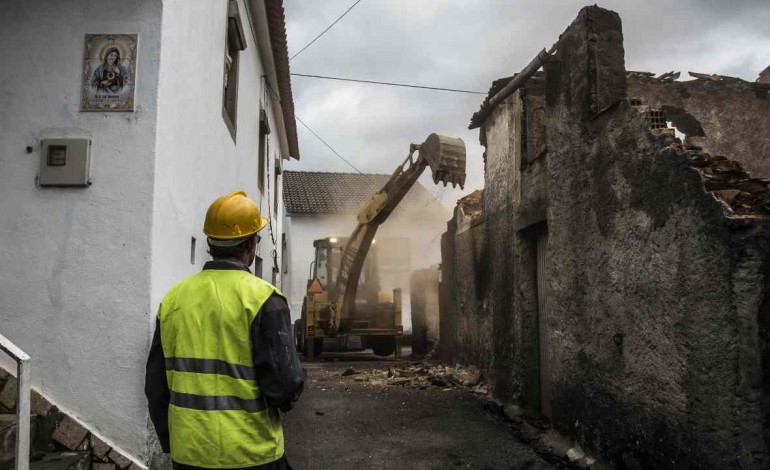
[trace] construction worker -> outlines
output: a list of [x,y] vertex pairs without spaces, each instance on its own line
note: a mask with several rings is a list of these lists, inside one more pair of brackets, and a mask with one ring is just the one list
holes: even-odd
[[260,236],[256,233],[268,224],[256,205],[243,191],[236,191],[214,200],[206,215],[204,230],[213,260],[206,263],[202,271],[178,283],[167,293],[158,310],[155,332],[147,363],[145,389],[150,412],[163,452],[169,453],[175,470],[202,468],[270,470],[291,468],[284,455],[284,440],[279,410],[288,411],[302,392],[306,373],[300,364],[293,344],[288,304],[279,289],[250,273]]

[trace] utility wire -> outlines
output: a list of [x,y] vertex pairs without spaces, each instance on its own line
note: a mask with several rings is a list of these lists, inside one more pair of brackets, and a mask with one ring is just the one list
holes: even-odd
[[[301,119],[296,113],[293,113],[293,117],[298,121],[314,136],[320,141],[338,157],[360,174],[364,174],[360,170],[351,163],[340,154],[336,150],[314,131],[305,123]],[[272,88],[267,80],[265,80],[266,89],[273,98],[280,103],[280,95]]]
[[322,138],[306,124],[302,120],[299,116],[295,114],[294,117],[312,134],[320,141],[338,157],[346,163],[352,168],[360,174],[364,174],[359,169],[341,155]]
[[295,73],[291,73],[292,76],[296,76],[340,81],[353,82],[400,87],[423,89],[438,91],[446,91],[451,92],[471,94],[486,95],[487,93],[476,91],[457,89],[446,88],[425,86],[409,84],[368,80],[316,75]]
[[331,24],[319,34],[311,41],[296,53],[289,58],[290,62],[292,60],[309,47],[322,36],[328,31],[338,22],[352,10],[355,6],[359,4],[362,0],[358,0],[352,5],[340,16]]

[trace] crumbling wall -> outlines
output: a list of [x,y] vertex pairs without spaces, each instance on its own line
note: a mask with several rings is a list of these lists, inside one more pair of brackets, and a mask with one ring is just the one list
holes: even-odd
[[[766,218],[729,218],[732,212],[705,189],[702,174],[695,168],[699,153],[678,148],[667,135],[654,135],[643,113],[625,104],[626,90],[621,80],[606,88],[597,77],[624,75],[620,21],[616,14],[589,6],[561,38],[559,45],[560,70],[547,76],[550,104],[546,119],[549,171],[548,258],[552,313],[548,334],[553,385],[551,400],[553,424],[577,437],[588,448],[631,466],[633,461],[645,468],[766,468],[768,462],[763,430],[760,310],[768,283],[764,275],[768,259]],[[593,57],[614,57],[620,60],[594,62],[587,71],[581,67]],[[600,96],[613,107],[590,106]],[[588,81],[587,87],[568,86]]]
[[690,154],[669,147],[664,150],[635,111],[624,107],[596,127],[597,140],[585,143],[580,129],[574,128],[553,134],[554,165],[549,226],[549,261],[557,266],[551,279],[553,318],[550,333],[553,387],[552,406],[555,425],[575,435],[588,449],[622,460],[638,460],[647,468],[682,468],[693,466],[720,468],[764,468],[765,456],[762,438],[759,331],[756,321],[767,284],[764,271],[767,260],[765,227],[725,218],[722,204],[704,191],[700,176],[690,165]]
[[483,284],[482,277],[486,263],[486,256],[484,251],[485,227],[482,218],[468,221],[458,229],[458,207],[453,218],[448,224],[448,231],[442,235],[442,253],[441,282],[439,288],[440,315],[439,320],[439,354],[442,359],[451,362],[475,365],[484,370],[491,359],[492,322],[483,305]]
[[736,78],[713,76],[686,81],[662,80],[640,73],[629,73],[628,78],[628,98],[640,100],[644,104],[657,109],[668,109],[669,119],[683,113],[692,116],[702,128],[704,148],[713,154],[728,155],[742,164],[755,176],[770,177],[770,98],[770,83],[748,82]]
[[[481,207],[475,207],[480,201],[472,195],[459,201],[454,217],[445,236],[442,252],[442,285],[445,291],[445,301],[441,308],[441,356],[444,360],[474,364],[484,371],[495,396],[537,408],[540,398],[538,375],[539,367],[536,262],[534,248],[538,231],[546,219],[548,175],[545,142],[544,105],[544,80],[539,75],[493,110],[483,126],[480,139],[485,147],[485,188]],[[491,86],[490,95],[495,94],[507,80],[498,80]],[[475,218],[470,224],[464,215],[473,211]],[[527,135],[524,143],[516,136]]]
[[[524,89],[492,113],[480,130],[486,154],[483,238],[463,239],[455,222],[443,238],[441,355],[480,366],[488,376],[495,397],[547,415],[558,430],[572,436],[591,453],[598,454],[622,468],[700,468],[767,469],[770,428],[770,191],[767,180],[750,177],[744,170],[750,163],[707,154],[693,146],[684,146],[666,130],[651,130],[649,109],[630,104],[623,53],[621,21],[617,14],[595,6],[584,8],[560,38],[554,58],[547,65],[544,121],[545,153],[530,155],[530,130],[513,123],[537,122],[526,118],[528,97]],[[544,293],[538,283],[538,243],[546,236]],[[548,296],[548,321],[543,321],[541,296]],[[489,341],[492,347],[468,340],[472,335]],[[473,300],[471,309],[450,305]],[[524,119],[510,119],[523,109]],[[445,331],[455,335],[446,344]],[[481,262],[467,253],[480,253]],[[472,278],[481,284],[467,285]]]
[[440,270],[439,265],[413,271],[410,276],[410,291],[412,338],[412,353],[418,355],[426,355],[438,344],[439,332],[439,295],[438,290],[439,286]]

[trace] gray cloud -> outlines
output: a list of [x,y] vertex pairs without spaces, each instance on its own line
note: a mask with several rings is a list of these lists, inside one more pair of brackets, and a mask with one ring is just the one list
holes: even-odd
[[[542,48],[552,45],[586,2],[567,0],[364,0],[324,36],[290,63],[293,72],[367,79],[486,91],[493,80],[517,72]],[[468,150],[468,181],[465,192],[437,189],[427,177],[420,181],[450,205],[462,194],[483,186],[483,166],[477,131],[466,130],[470,117],[478,108],[484,96],[394,88],[293,77],[293,87],[297,114],[344,156],[365,172],[390,173],[406,155],[409,143],[421,141],[432,131],[463,138]],[[600,5],[617,11],[623,19],[627,68],[661,73],[672,70],[720,73],[752,80],[770,63],[770,5],[765,1],[688,0],[675,2],[658,0],[640,2],[614,0]],[[285,0],[290,54],[300,49],[352,4],[352,0]],[[288,164],[293,170],[352,171],[299,124],[302,161]]]

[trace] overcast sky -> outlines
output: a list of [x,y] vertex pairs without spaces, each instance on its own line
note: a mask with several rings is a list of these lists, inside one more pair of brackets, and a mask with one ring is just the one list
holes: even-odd
[[[290,63],[292,72],[464,89],[486,92],[493,80],[520,71],[541,48],[549,48],[587,2],[561,0],[362,0],[349,14]],[[478,130],[467,130],[471,115],[478,110],[484,96],[329,81],[294,76],[292,80],[296,114],[347,159],[363,172],[390,173],[407,155],[409,143],[423,141],[432,131],[461,138],[466,142],[468,179],[463,192],[436,187],[426,175],[420,181],[438,198],[451,206],[462,195],[483,186],[482,148],[478,143]],[[623,23],[626,69],[661,73],[673,70],[682,72],[682,79],[690,80],[687,71],[724,74],[754,81],[760,71],[770,64],[770,0],[649,0],[604,1],[599,5],[619,12]],[[297,52],[353,4],[355,0],[285,0],[290,57]],[[354,172],[298,123],[301,161],[287,164],[289,170]]]

